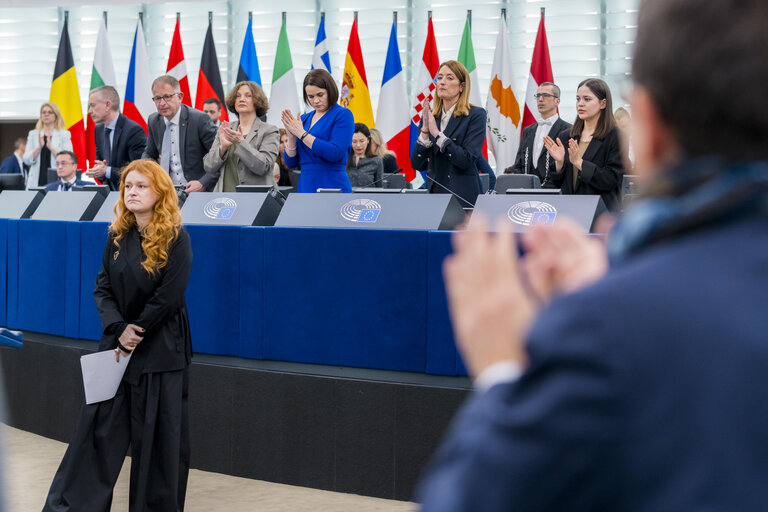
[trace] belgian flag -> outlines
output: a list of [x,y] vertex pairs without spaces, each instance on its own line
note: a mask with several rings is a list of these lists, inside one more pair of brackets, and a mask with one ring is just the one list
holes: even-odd
[[84,120],[71,45],[68,30],[68,18],[66,15],[59,45],[50,95],[50,101],[54,103],[60,108],[65,123],[66,129],[70,131],[72,144],[74,152],[77,156],[80,168],[86,167],[86,150]]
[[224,94],[222,82],[212,34],[212,21],[209,14],[209,24],[205,39],[199,72],[195,102],[195,108],[199,110],[203,110],[205,100],[209,98],[217,98],[222,104],[220,119],[222,122],[229,121],[227,110],[224,100]]

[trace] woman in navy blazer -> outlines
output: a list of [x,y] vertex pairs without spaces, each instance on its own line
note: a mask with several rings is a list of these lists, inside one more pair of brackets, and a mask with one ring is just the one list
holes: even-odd
[[577,90],[577,118],[569,131],[565,130],[559,134],[556,141],[549,137],[545,137],[544,144],[556,164],[554,170],[550,169],[547,180],[555,188],[560,188],[563,194],[600,195],[609,211],[619,211],[621,204],[621,188],[624,172],[624,161],[619,132],[613,114],[611,93],[607,83],[599,79],[587,79],[580,83]]
[[412,168],[421,171],[427,169],[427,189],[432,193],[452,193],[464,209],[473,207],[477,196],[483,191],[476,162],[481,156],[486,127],[486,113],[484,109],[469,104],[470,83],[468,70],[458,61],[446,61],[440,65],[437,77],[437,88],[434,107],[430,112],[428,101],[425,101],[419,136],[411,157]]
[[301,167],[301,175],[297,192],[316,192],[318,188],[329,188],[340,189],[344,192],[353,192],[346,171],[346,165],[354,129],[354,120],[352,112],[338,104],[339,92],[334,80],[328,72],[322,69],[314,69],[306,75],[303,85],[303,95],[305,103],[313,107],[314,111],[295,117],[290,110],[283,110],[282,115],[283,125],[290,136],[284,151],[284,161],[288,168]]

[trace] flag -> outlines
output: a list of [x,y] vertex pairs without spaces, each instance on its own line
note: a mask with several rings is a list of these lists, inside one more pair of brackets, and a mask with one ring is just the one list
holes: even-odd
[[406,175],[406,179],[410,181],[414,179],[415,173],[410,164],[410,117],[408,99],[405,82],[405,73],[402,67],[397,40],[396,24],[393,23],[390,36],[377,112],[376,124],[388,149],[395,152],[398,168],[403,169]]
[[[418,80],[415,89],[415,97],[413,101],[411,110],[410,139],[410,151],[412,152],[419,134],[419,130],[418,125],[421,120],[422,110],[422,104],[426,98],[430,103],[433,98],[433,93],[435,89],[435,78],[439,69],[439,60],[433,26],[431,16],[428,21],[428,30],[422,59],[419,68]],[[415,180],[419,181],[418,176]]]
[[285,17],[282,24],[277,46],[269,104],[270,106],[267,116],[267,122],[276,126],[282,126],[281,115],[283,110],[289,110],[295,115],[300,112],[300,106],[295,77],[287,33]]
[[180,18],[177,16],[168,62],[166,73],[176,78],[180,84],[180,89],[183,94],[182,103],[192,108],[192,99],[190,91],[187,71],[180,33]]
[[221,122],[229,122],[228,115],[224,100],[224,94],[217,57],[215,51],[214,42],[212,32],[212,21],[209,20],[208,29],[205,38],[198,78],[195,102],[195,109],[203,111],[205,100],[209,98],[217,98],[221,103],[222,107],[220,117]]
[[538,112],[537,105],[534,96],[540,84],[544,82],[554,82],[544,22],[544,10],[542,9],[533,54],[525,99],[525,107],[522,128],[541,120]]
[[[116,82],[113,61],[109,45],[105,23],[102,17],[96,42],[90,87],[90,91],[105,85],[116,87]],[[95,123],[89,114],[87,117],[86,142],[86,150],[88,162],[88,167],[92,167],[95,162]]]
[[521,124],[520,105],[513,91],[515,81],[513,73],[512,58],[505,19],[501,17],[491,73],[491,81],[486,106],[488,119],[486,139],[495,158],[497,172],[502,173],[508,167],[513,165],[519,146],[522,127]]
[[321,14],[320,26],[319,24],[314,50],[311,69],[324,69],[330,73],[331,73],[331,68],[324,23],[325,16]]
[[123,110],[125,116],[141,125],[147,134],[147,122],[149,115],[156,111],[152,100],[151,81],[142,24],[140,19],[136,28],[129,67]]
[[85,131],[83,114],[70,39],[68,33],[68,20],[65,16],[65,21],[63,27],[55,65],[50,95],[50,101],[56,104],[61,111],[65,124],[66,129],[70,131],[73,150],[82,166],[86,163]]
[[246,81],[251,81],[261,86],[261,80],[258,61],[252,29],[252,20],[250,17],[244,38],[236,80],[237,82]]
[[357,20],[353,20],[345,63],[342,84],[340,104],[352,111],[356,123],[362,123],[371,128],[375,127],[370,97],[357,26]]
[[[470,81],[470,95],[469,100],[472,105],[481,106],[481,99],[479,91],[479,80],[477,72],[471,32],[471,28],[469,16],[467,16],[457,59],[457,61],[464,65],[469,73]],[[484,139],[482,151],[483,156],[487,159],[487,141]]]

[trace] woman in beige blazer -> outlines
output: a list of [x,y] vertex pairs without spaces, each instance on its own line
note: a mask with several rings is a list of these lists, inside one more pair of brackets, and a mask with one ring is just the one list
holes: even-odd
[[220,126],[212,146],[204,159],[205,171],[217,177],[217,181],[213,192],[234,192],[237,185],[275,185],[273,171],[279,147],[279,135],[278,128],[259,119],[268,111],[268,101],[262,89],[255,82],[243,81],[236,84],[226,97],[225,104],[230,111],[237,114],[238,119],[228,124],[224,123]]

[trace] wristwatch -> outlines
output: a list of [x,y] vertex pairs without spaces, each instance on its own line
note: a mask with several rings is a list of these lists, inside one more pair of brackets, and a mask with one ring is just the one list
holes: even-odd
[[303,141],[306,136],[309,135],[308,131],[306,131],[301,135],[300,140],[302,140]]

